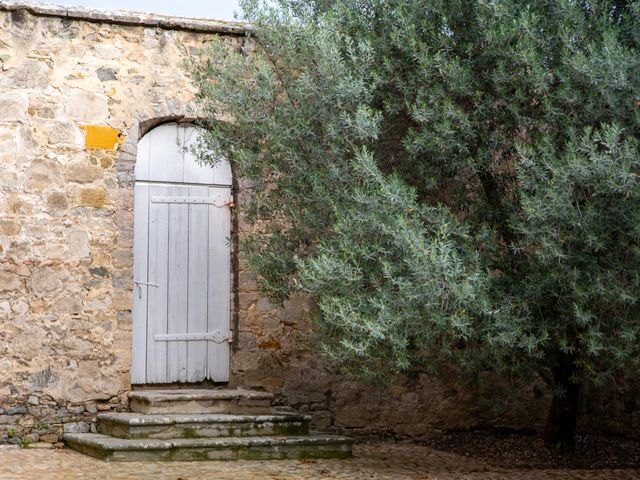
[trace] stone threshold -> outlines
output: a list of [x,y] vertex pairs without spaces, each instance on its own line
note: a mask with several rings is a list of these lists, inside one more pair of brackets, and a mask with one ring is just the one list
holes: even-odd
[[210,413],[227,414],[272,413],[271,405],[273,400],[273,394],[267,392],[236,389],[186,389],[182,390],[163,390],[133,391],[128,394],[130,408],[133,412],[148,414],[199,414]]
[[137,12],[122,10],[107,10],[73,6],[41,4],[42,3],[7,0],[0,0],[0,10],[9,11],[26,11],[35,16],[45,16],[100,23],[123,25],[152,27],[170,30],[183,30],[196,32],[244,35],[251,32],[251,27],[249,23],[189,17],[177,17],[166,15]]
[[169,390],[137,390],[131,391],[128,395],[129,399],[151,402],[170,402],[181,401],[204,400],[232,400],[237,399],[258,400],[272,400],[274,396],[270,392],[239,389],[221,389],[191,389]]

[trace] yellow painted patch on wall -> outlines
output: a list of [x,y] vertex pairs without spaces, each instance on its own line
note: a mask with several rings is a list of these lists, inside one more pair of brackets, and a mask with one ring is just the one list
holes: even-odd
[[80,190],[80,204],[91,207],[96,208],[104,208],[106,201],[106,190],[103,188],[88,188]]
[[114,150],[118,144],[118,146],[122,144],[123,138],[119,137],[120,130],[107,126],[86,125],[81,127],[86,133],[85,146],[91,149],[101,149]]

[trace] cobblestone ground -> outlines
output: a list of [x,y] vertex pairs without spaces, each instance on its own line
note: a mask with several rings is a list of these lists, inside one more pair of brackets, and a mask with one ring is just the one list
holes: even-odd
[[593,479],[606,480],[613,479],[640,480],[640,470],[505,470],[489,466],[479,461],[440,452],[417,445],[384,443],[357,445],[354,450],[355,458],[348,460],[205,462],[149,463],[106,463],[69,450],[17,449],[0,449],[0,479],[23,480],[124,479],[191,480],[201,479],[214,480],[269,480],[332,479],[357,480],[385,479],[402,480],[513,480],[554,479],[561,480]]

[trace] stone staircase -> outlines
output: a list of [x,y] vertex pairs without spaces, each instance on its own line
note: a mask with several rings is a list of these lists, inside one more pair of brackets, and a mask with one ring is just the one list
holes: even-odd
[[273,395],[265,392],[223,389],[193,389],[189,390],[161,390],[133,391],[128,394],[131,413],[98,413],[97,433],[80,433],[63,435],[68,446],[83,453],[109,461],[180,461],[203,460],[270,459],[347,458],[351,456],[352,440],[344,437],[308,433],[310,416],[274,411],[272,407]]

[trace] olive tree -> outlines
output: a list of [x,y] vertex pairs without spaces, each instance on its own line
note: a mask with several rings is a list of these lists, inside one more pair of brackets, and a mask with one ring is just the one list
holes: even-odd
[[639,363],[640,221],[640,2],[613,0],[281,0],[277,6],[246,0],[243,5],[251,30],[244,49],[219,40],[190,67],[199,88],[198,103],[207,121],[201,157],[206,162],[223,153],[252,187],[248,202],[242,206],[248,218],[265,225],[244,243],[251,267],[260,274],[262,290],[278,301],[302,291],[316,300],[315,333],[318,348],[344,370],[370,379],[388,379],[401,372],[430,371],[445,363],[471,372],[490,369],[527,380],[535,376],[545,381],[552,396],[546,432],[548,444],[572,444],[581,385],[601,385],[621,370]]

